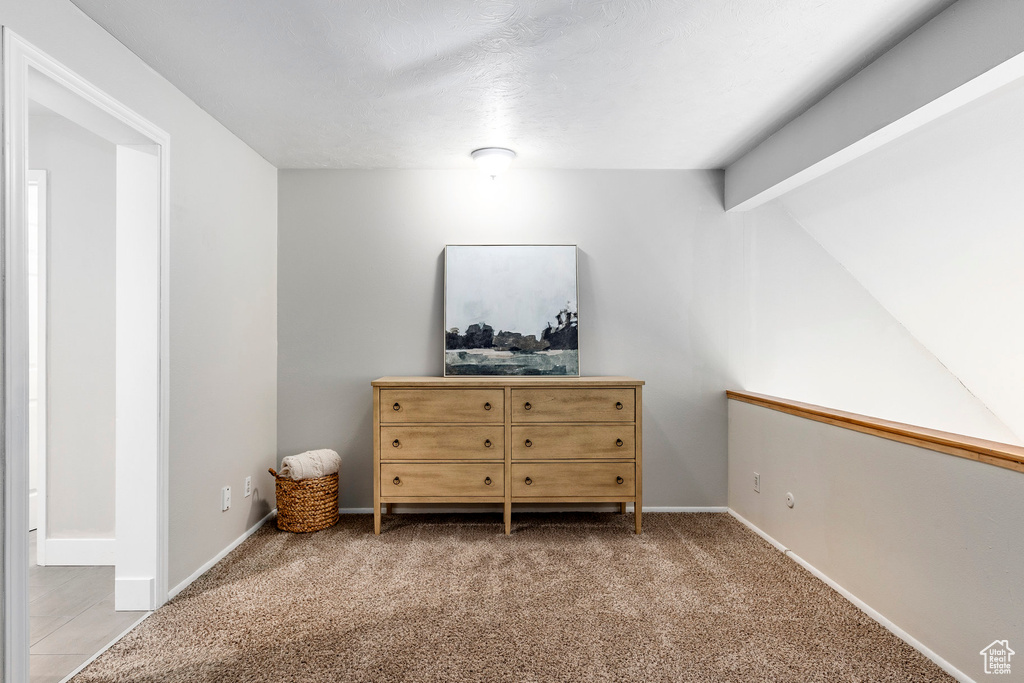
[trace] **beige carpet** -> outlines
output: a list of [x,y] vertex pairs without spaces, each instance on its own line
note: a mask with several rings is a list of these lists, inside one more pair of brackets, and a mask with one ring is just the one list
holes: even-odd
[[309,535],[292,535],[268,525],[78,675],[74,682],[217,681],[536,681],[951,681],[941,670],[726,514],[645,514],[643,536],[632,534],[632,514],[516,514],[511,538],[503,536],[500,515],[411,515],[386,517],[382,536],[373,536],[370,516],[343,516],[336,528]]

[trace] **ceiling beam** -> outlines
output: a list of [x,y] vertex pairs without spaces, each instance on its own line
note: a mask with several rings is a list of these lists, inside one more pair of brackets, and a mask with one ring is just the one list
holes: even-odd
[[1020,0],[959,0],[725,169],[725,209],[737,211],[750,210],[879,147],[1024,75],[1024,3]]

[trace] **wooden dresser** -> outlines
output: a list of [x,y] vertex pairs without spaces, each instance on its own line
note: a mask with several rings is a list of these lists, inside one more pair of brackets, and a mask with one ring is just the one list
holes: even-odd
[[383,377],[372,382],[374,403],[374,530],[379,535],[382,503],[389,512],[392,503],[503,503],[506,535],[511,532],[511,509],[514,502],[567,503],[617,502],[623,514],[628,503],[634,503],[636,534],[641,533],[642,480],[642,381],[626,377],[497,377]]

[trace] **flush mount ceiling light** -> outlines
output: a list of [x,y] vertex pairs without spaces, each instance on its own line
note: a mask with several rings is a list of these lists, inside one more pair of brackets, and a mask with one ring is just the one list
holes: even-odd
[[498,175],[508,169],[512,162],[516,157],[516,153],[511,149],[495,147],[488,147],[475,150],[471,152],[471,156],[481,170],[493,179]]

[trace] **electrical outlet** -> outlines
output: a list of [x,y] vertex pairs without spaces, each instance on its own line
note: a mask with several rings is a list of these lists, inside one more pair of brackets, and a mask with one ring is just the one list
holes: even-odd
[[222,511],[226,511],[230,508],[231,504],[231,490],[230,486],[226,486],[222,488]]
[[249,497],[252,492],[252,479],[250,475],[245,478],[244,493],[244,497]]
[[753,487],[755,492],[760,492],[760,474],[755,472],[753,475]]

